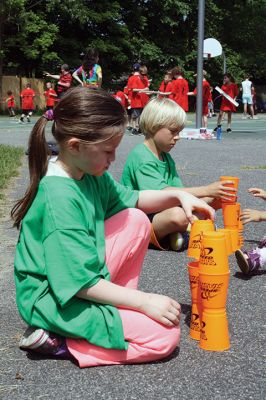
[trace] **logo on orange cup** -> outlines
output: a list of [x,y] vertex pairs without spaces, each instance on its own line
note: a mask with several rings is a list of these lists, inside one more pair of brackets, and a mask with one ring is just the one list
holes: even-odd
[[221,291],[224,284],[225,283],[218,283],[220,284],[215,283],[211,284],[212,283],[207,283],[201,282],[200,289],[201,287],[201,298],[208,301],[209,300],[217,296],[218,296]]
[[200,324],[199,315],[195,313],[194,312],[191,316],[190,329],[196,331],[200,332]]
[[210,254],[213,252],[213,248],[209,247],[202,247],[201,249],[200,260],[200,264],[203,265],[211,266],[215,266],[217,265],[215,261],[214,262],[214,257]]
[[199,276],[197,275],[189,275],[189,278],[191,289],[195,289],[198,284],[199,278]]
[[194,235],[191,239],[191,242],[189,247],[193,249],[200,249],[201,245],[201,234],[196,234],[198,235]]

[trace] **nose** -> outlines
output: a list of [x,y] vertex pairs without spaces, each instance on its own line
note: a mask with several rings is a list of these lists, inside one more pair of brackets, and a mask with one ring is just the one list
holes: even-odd
[[180,139],[179,132],[174,138],[175,141],[178,141]]

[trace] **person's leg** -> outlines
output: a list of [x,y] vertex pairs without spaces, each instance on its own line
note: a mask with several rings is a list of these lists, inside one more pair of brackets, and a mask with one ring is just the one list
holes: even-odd
[[228,118],[227,127],[227,132],[231,132],[231,127],[232,117],[232,113],[233,112],[229,111],[227,113]]
[[133,208],[124,210],[105,221],[106,256],[106,263],[111,276],[111,281],[122,286],[137,288],[140,273],[144,257],[146,253],[150,238],[151,226],[149,219],[142,211]]
[[180,340],[180,330],[179,326],[169,328],[157,322],[143,314],[133,310],[119,309],[124,331],[125,338],[128,342],[128,350],[107,349],[93,345],[83,339],[67,339],[67,345],[70,352],[78,362],[80,367],[88,367],[105,365],[143,363],[158,360],[166,357],[172,353],[179,344]]
[[163,211],[156,214],[153,219],[152,224],[158,242],[168,235],[175,232],[186,232],[189,222],[185,214],[184,210],[180,207],[174,207]]
[[203,115],[202,118],[202,127],[207,128],[207,123],[208,123],[207,119],[207,115]]

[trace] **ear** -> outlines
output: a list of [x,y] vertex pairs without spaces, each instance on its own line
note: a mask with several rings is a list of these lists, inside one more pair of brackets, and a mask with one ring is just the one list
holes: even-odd
[[77,138],[73,137],[67,141],[67,148],[70,153],[74,155],[76,155],[78,154],[80,150],[80,146],[81,144],[79,140]]

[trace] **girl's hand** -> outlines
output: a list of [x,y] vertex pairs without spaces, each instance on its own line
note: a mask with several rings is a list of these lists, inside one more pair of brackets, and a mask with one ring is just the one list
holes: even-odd
[[205,196],[209,197],[220,198],[224,200],[229,200],[234,199],[236,194],[236,189],[233,187],[229,187],[225,185],[228,184],[233,184],[233,182],[229,180],[227,181],[218,181],[210,184],[206,186],[207,191]]
[[263,212],[258,210],[250,209],[244,209],[241,215],[240,214],[240,218],[243,224],[246,224],[252,222],[259,222],[264,220],[263,216]]
[[266,191],[262,190],[264,189],[256,188],[252,188],[248,189],[248,192],[253,194],[255,196],[253,197],[258,197],[264,199],[262,200],[266,200]]
[[215,210],[204,201],[186,192],[180,190],[179,195],[179,200],[182,207],[190,223],[193,224],[196,219],[196,217],[191,212],[196,211],[202,213],[208,218],[209,218],[214,221],[215,219]]
[[142,304],[140,308],[140,311],[155,320],[167,326],[171,327],[179,324],[180,318],[181,307],[179,303],[172,299],[166,296],[152,293],[143,293],[143,299]]

